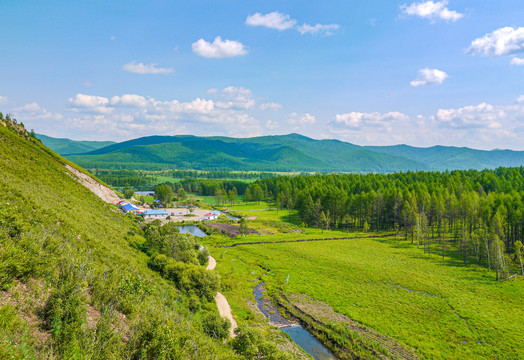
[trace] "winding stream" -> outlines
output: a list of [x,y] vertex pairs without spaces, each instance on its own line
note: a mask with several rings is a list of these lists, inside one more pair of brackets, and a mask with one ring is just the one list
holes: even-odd
[[261,282],[255,286],[253,293],[255,297],[258,307],[263,314],[267,318],[275,325],[288,334],[293,340],[299,346],[316,360],[322,360],[337,359],[331,352],[298,323],[290,321],[284,318],[273,305],[270,300],[263,296],[266,289],[265,290],[264,282]]

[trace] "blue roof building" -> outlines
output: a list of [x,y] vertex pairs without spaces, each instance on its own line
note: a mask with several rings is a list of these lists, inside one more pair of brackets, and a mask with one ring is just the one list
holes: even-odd
[[163,218],[168,216],[170,214],[164,210],[147,210],[143,212],[142,211],[141,215],[144,219],[151,218]]
[[120,207],[125,211],[123,212],[139,212],[140,210],[139,208],[132,204],[126,204]]

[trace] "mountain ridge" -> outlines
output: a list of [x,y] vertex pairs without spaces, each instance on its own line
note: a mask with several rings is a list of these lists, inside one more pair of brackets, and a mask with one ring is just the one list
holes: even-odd
[[385,146],[361,146],[334,139],[317,140],[295,133],[285,135],[274,135],[245,138],[238,138],[218,136],[201,137],[192,135],[180,135],[170,136],[156,135],[138,138],[97,148],[83,153],[68,154],[56,146],[52,149],[87,168],[180,169],[190,169],[205,170],[218,169],[236,171],[294,171],[317,172],[392,172],[426,170],[438,171],[495,168],[500,166],[511,167],[524,165],[524,151],[504,150],[479,150],[470,148],[438,145],[429,147],[415,147],[404,144]]

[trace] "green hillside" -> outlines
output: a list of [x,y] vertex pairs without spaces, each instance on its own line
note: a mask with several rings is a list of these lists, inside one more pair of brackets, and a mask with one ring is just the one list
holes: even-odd
[[524,151],[499,150],[485,151],[472,149],[464,147],[453,147],[437,146],[426,148],[420,148],[402,145],[380,147],[376,146],[366,148],[374,152],[393,155],[418,161],[425,163],[433,170],[444,171],[448,169],[475,169],[479,170],[487,168],[506,167],[517,167],[524,164]]
[[97,149],[115,144],[115,142],[109,141],[78,141],[72,140],[65,138],[55,138],[40,134],[36,134],[36,137],[41,140],[44,145],[56,152],[62,155],[78,154],[83,153],[89,152]]
[[[200,255],[202,250],[192,236],[179,234],[176,227],[151,224],[141,228],[134,219],[121,213],[115,206],[104,202],[75,180],[75,175],[67,170],[64,164],[83,170],[50,150],[28,134],[22,126],[0,117],[0,359],[242,359],[241,350],[236,352],[214,330],[218,320],[221,325],[212,296],[220,286],[220,279],[216,272],[206,270]],[[264,354],[272,353],[274,359],[290,359],[276,349],[276,345],[263,342]]]
[[84,154],[68,156],[69,158],[87,168],[172,169],[205,169],[277,171],[382,172],[404,171],[411,169],[426,169],[425,165],[419,162],[393,155],[376,153],[352,144],[334,140],[315,140],[296,134],[281,136],[268,136],[244,139],[222,137],[168,136],[155,136],[136,139],[116,144]]
[[[47,138],[45,144],[54,150],[87,168],[161,170],[172,169],[223,170],[231,171],[338,172],[378,172],[382,173],[423,170],[483,169],[501,167],[514,167],[524,165],[524,151],[500,150],[486,151],[464,148],[439,146],[420,148],[405,145],[387,146],[360,146],[336,140],[316,140],[297,134],[276,136],[267,136],[248,138],[179,136],[149,136],[80,152],[79,148],[87,146],[82,142],[76,142],[69,140]],[[89,142],[88,146],[99,146],[103,144]]]

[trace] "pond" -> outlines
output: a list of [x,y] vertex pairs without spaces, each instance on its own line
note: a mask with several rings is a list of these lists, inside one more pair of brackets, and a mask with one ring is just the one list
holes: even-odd
[[194,225],[180,225],[182,226],[177,226],[180,231],[181,234],[188,233],[189,233],[197,237],[205,237],[208,235],[205,233],[196,226]]
[[255,288],[253,293],[254,293],[258,308],[268,319],[291,337],[295,343],[301,347],[306,352],[312,356],[316,360],[320,360],[337,359],[331,352],[299,324],[288,320],[279,314],[278,310],[274,307],[269,299],[263,297],[265,289],[263,282],[260,282]]

